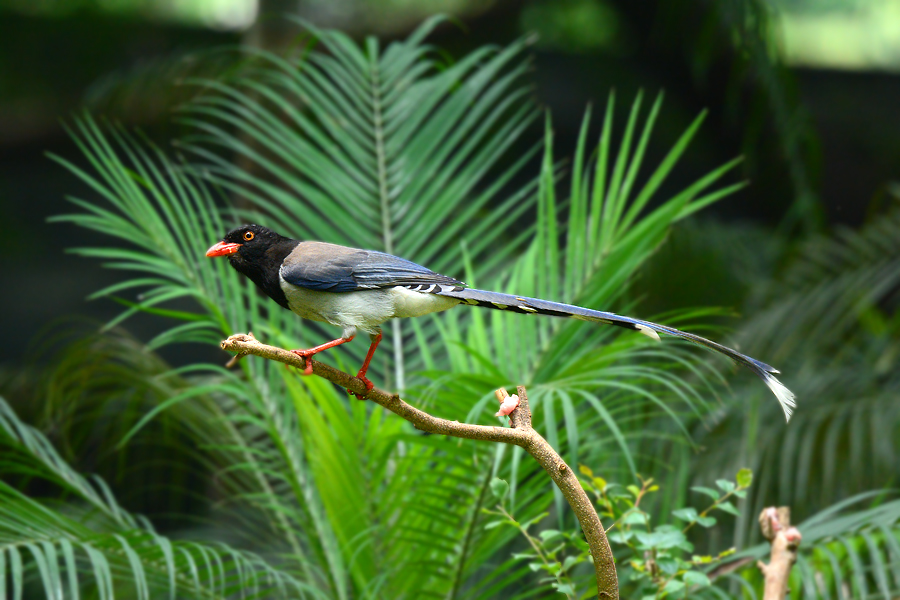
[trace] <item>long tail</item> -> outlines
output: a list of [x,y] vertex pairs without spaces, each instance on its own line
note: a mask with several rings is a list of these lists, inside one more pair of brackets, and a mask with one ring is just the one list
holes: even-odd
[[421,290],[439,295],[458,299],[469,305],[516,312],[571,318],[585,321],[609,324],[637,331],[659,341],[659,332],[684,339],[721,353],[754,372],[772,390],[781,406],[788,421],[796,405],[794,394],[773,375],[780,371],[767,364],[722,345],[702,337],[662,325],[638,319],[617,315],[613,313],[586,309],[581,307],[531,298],[467,288],[443,286],[434,286],[429,290]]

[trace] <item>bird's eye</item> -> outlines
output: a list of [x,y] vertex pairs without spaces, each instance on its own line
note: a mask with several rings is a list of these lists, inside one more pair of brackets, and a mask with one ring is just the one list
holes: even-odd
[[244,240],[249,242],[249,241],[253,240],[255,234],[251,231],[248,231],[244,232],[243,237]]

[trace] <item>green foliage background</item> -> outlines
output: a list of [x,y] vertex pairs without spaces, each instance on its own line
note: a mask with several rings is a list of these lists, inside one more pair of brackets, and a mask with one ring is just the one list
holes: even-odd
[[[746,314],[734,336],[744,351],[779,366],[801,401],[793,421],[785,427],[776,402],[756,379],[733,375],[724,361],[667,339],[659,346],[640,336],[582,323],[461,309],[411,322],[394,322],[372,373],[379,386],[400,389],[411,403],[446,418],[495,424],[492,389],[526,384],[539,431],[570,461],[623,484],[652,475],[663,487],[651,510],[659,521],[698,501],[689,490],[749,466],[757,475],[739,519],[691,535],[698,552],[738,546],[738,558],[765,556],[755,537],[755,513],[773,501],[794,506],[805,548],[791,586],[794,597],[892,597],[900,587],[900,507],[891,489],[900,437],[896,412],[900,209],[860,231],[809,239],[798,249],[772,241],[755,229],[687,218],[743,185],[726,183],[734,159],[666,198],[660,191],[704,119],[699,115],[656,166],[644,157],[655,124],[666,117],[662,97],[625,99],[632,109],[625,123],[613,123],[614,95],[602,109],[587,110],[577,145],[565,157],[554,154],[552,121],[529,101],[525,43],[483,48],[452,62],[426,41],[437,20],[429,20],[406,39],[383,47],[373,37],[358,45],[344,34],[307,27],[307,45],[294,57],[254,51],[221,78],[193,80],[197,96],[177,115],[189,131],[169,152],[134,133],[85,115],[70,124],[85,161],[60,163],[93,189],[63,221],[110,235],[111,245],[74,250],[124,274],[120,282],[96,293],[124,303],[126,309],[103,332],[69,343],[34,395],[49,424],[45,433],[26,425],[6,403],[1,404],[0,592],[11,597],[531,598],[555,594],[515,553],[524,543],[512,528],[484,528],[493,478],[509,481],[508,507],[522,521],[550,512],[546,525],[569,531],[576,526],[562,499],[521,450],[419,435],[401,420],[314,379],[250,358],[231,371],[214,362],[171,368],[154,353],[168,344],[214,344],[231,333],[248,331],[274,345],[303,348],[331,335],[260,298],[224,261],[207,261],[203,251],[236,222],[259,221],[292,236],[385,250],[485,288],[640,314],[643,294],[663,286],[672,264],[712,256],[710,274],[746,264]],[[758,597],[759,576],[750,565],[719,577],[690,597]],[[119,482],[79,474],[68,463],[71,456],[114,454],[121,466]],[[165,535],[152,520],[126,511],[112,490],[159,499]],[[122,330],[137,311],[159,315],[159,334],[144,345]],[[681,328],[699,328],[722,311],[702,308],[656,317]],[[351,371],[362,357],[364,344],[352,344],[326,358]],[[544,140],[524,140],[531,150],[516,155],[529,124],[546,118]],[[592,568],[570,573],[583,595],[590,597]],[[621,566],[623,597],[641,597]]]

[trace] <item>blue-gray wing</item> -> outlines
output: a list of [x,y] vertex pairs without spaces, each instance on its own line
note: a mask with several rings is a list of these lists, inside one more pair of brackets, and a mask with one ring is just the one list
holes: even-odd
[[382,252],[355,249],[319,242],[301,242],[284,261],[280,269],[281,277],[288,283],[308,289],[331,292],[343,292],[399,286],[429,285],[438,284],[460,286],[466,285],[457,280],[434,272],[413,262]]

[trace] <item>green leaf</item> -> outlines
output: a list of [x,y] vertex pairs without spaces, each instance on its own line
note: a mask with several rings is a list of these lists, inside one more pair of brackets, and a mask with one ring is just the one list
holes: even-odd
[[564,594],[574,594],[575,592],[574,584],[566,582],[568,583],[553,583],[552,585],[559,593]]
[[736,480],[738,487],[745,488],[749,488],[752,484],[753,478],[753,474],[751,470],[747,468],[744,468],[739,470],[736,476]]
[[735,487],[735,483],[728,480],[718,479],[715,484],[722,490],[727,493],[734,491]]
[[707,575],[701,572],[691,570],[683,574],[683,581],[688,586],[706,587],[712,584]]
[[541,540],[545,544],[551,544],[555,541],[559,539],[563,536],[562,532],[554,529],[547,529],[542,531],[538,534]]
[[608,538],[611,543],[625,544],[634,537],[636,532],[632,530],[626,530],[618,529],[608,534]]
[[651,533],[643,532],[639,531],[635,533],[636,539],[640,542],[642,550],[656,549],[660,550],[679,547],[686,542],[686,538],[682,532],[677,530],[661,531],[657,530]]
[[717,521],[715,517],[709,516],[698,516],[696,520],[697,524],[705,528],[709,528],[715,525]]
[[638,509],[631,509],[621,520],[622,525],[645,525],[648,521],[648,514]]
[[671,594],[675,594],[679,592],[685,588],[685,583],[677,579],[673,579],[668,582],[663,589],[666,593]]
[[495,477],[490,480],[490,488],[493,495],[498,501],[503,502],[510,492],[510,487],[508,481]]
[[672,512],[675,517],[680,519],[684,521],[690,522],[697,521],[698,517],[698,514],[695,508],[689,507],[679,509]]
[[527,553],[514,553],[511,555],[513,559],[518,560],[529,559],[533,559],[538,557],[534,552],[529,552]]
[[714,500],[718,500],[721,494],[716,490],[706,487],[696,486],[692,486],[691,490],[704,494],[710,497]]
[[678,561],[661,558],[656,561],[659,570],[668,575],[673,575],[678,572],[680,566]]
[[728,502],[724,502],[717,505],[716,508],[723,511],[736,516],[740,516],[740,513],[736,507],[732,503]]
[[[0,446],[5,454],[16,456],[21,465],[30,464],[32,472],[45,482],[63,486],[80,502],[67,504],[54,501],[46,505],[25,495],[7,483],[0,481],[0,504],[3,508],[0,520],[0,537],[11,546],[21,545],[30,551],[26,562],[17,549],[9,552],[14,597],[19,597],[26,568],[36,568],[46,595],[61,597],[64,586],[74,591],[79,581],[86,583],[92,579],[102,597],[111,597],[113,581],[129,581],[140,597],[173,595],[188,596],[230,595],[254,588],[261,590],[282,589],[286,594],[323,598],[328,596],[271,565],[252,553],[239,551],[225,545],[168,539],[154,532],[147,522],[125,512],[102,481],[95,477],[92,484],[63,461],[43,434],[21,422],[4,401],[0,398]],[[91,569],[81,570],[75,559],[76,551],[87,556]],[[11,463],[0,461],[0,473],[5,475]],[[65,568],[60,568],[60,550]],[[232,573],[227,578],[219,574]]]

